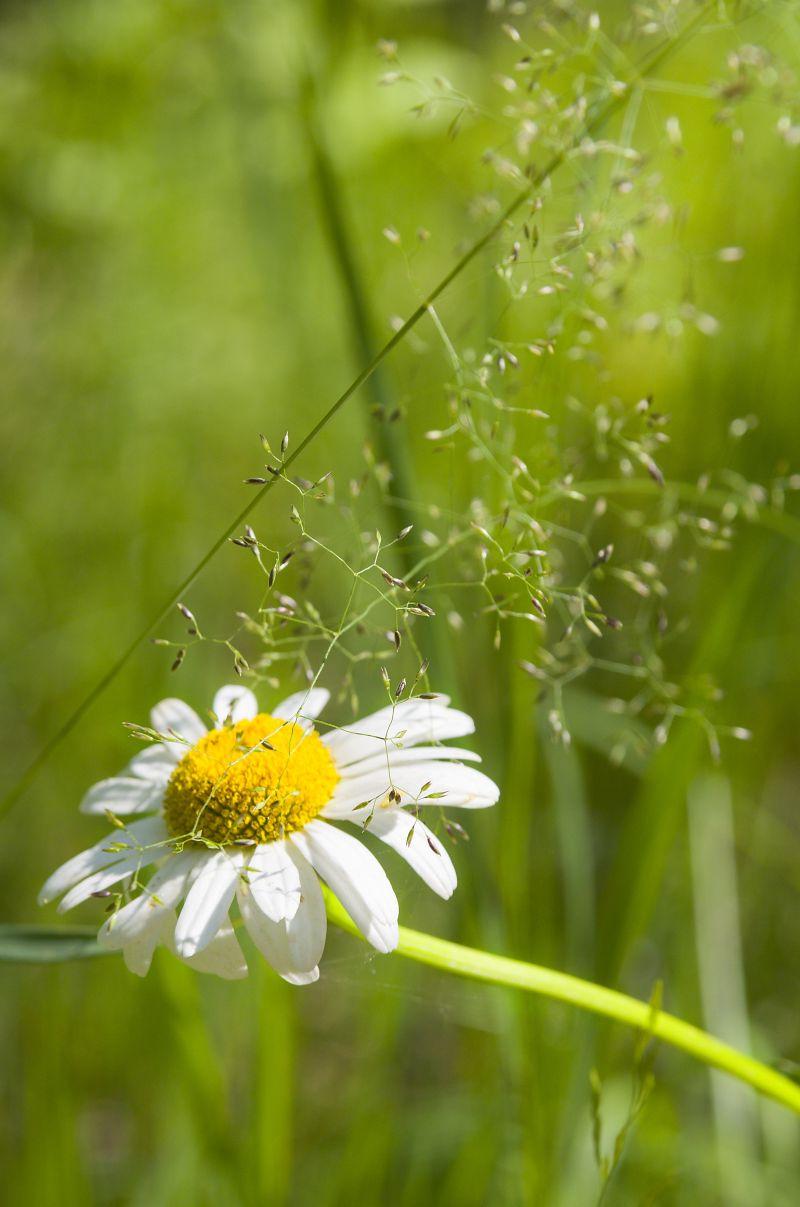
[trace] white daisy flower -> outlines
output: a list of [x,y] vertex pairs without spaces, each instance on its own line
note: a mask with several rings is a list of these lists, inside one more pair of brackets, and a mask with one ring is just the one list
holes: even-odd
[[425,807],[480,808],[494,805],[500,792],[491,779],[465,762],[481,761],[475,753],[437,744],[475,732],[472,718],[450,706],[446,696],[417,697],[382,709],[350,726],[319,734],[312,723],[328,702],[329,692],[314,687],[290,696],[268,714],[260,712],[253,692],[239,684],[221,688],[212,702],[216,727],[209,731],[191,707],[177,699],[165,699],[151,711],[152,728],[163,738],[136,755],[120,775],[94,784],[80,806],[84,813],[110,815],[119,828],[56,870],[39,893],[41,905],[61,896],[60,913],[94,896],[114,895],[114,909],[98,934],[102,946],[122,950],[127,966],[138,975],[146,975],[156,946],[163,944],[192,966],[233,980],[246,975],[247,967],[229,915],[235,897],[242,922],[255,945],[282,978],[297,985],[316,981],[326,935],[326,912],[318,877],[325,881],[368,941],[380,952],[390,952],[398,943],[398,901],[382,866],[362,842],[335,823],[346,822],[370,832],[394,849],[438,895],[449,899],[457,883],[451,857],[418,815]]

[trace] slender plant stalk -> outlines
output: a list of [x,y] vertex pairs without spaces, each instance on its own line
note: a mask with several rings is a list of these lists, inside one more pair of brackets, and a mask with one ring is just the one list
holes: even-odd
[[[617,841],[616,854],[608,878],[600,940],[600,957],[605,976],[617,980],[638,939],[645,931],[659,899],[664,874],[685,814],[686,791],[697,770],[709,758],[706,733],[697,725],[685,719],[678,723],[669,745],[660,747],[649,763],[642,784]],[[714,674],[736,647],[738,634],[770,552],[767,541],[748,558],[741,561],[704,632],[690,664],[689,675],[701,670]]]
[[[800,1115],[800,1086],[770,1067],[744,1054],[700,1029],[646,1003],[617,991],[544,967],[474,949],[400,926],[398,953],[416,961],[462,977],[500,986],[520,989],[573,1005],[645,1032],[687,1053],[708,1066],[730,1074]],[[326,904],[329,920],[352,935],[363,937],[337,899],[325,889]]]
[[[340,187],[330,156],[319,116],[318,89],[313,78],[309,75],[303,95],[303,114],[306,134],[320,206],[321,218],[341,284],[348,311],[353,348],[359,363],[371,362],[375,358],[376,343],[355,250],[350,235]],[[386,412],[391,409],[391,393],[382,366],[378,366],[368,381],[363,400],[383,413],[376,426],[380,456],[389,464],[393,481],[392,496],[387,502],[399,529],[414,522],[414,517],[406,501],[418,497],[414,479],[414,473],[404,425],[386,422]],[[397,549],[401,557],[406,556],[406,545]]]
[[[375,356],[376,343],[355,247],[349,231],[345,206],[320,119],[319,90],[313,76],[309,75],[303,97],[303,116],[320,206],[321,217],[346,303],[352,344],[358,363],[370,362]],[[413,525],[416,517],[408,502],[419,497],[405,423],[389,419],[393,406],[392,393],[382,366],[378,366],[365,386],[362,396],[368,413],[372,408],[378,413],[371,425],[376,434],[379,456],[388,464],[392,479],[392,493],[383,501],[390,521],[398,531]],[[441,626],[427,626],[421,647],[425,657],[437,667],[437,682],[448,687],[455,687],[455,668],[451,650]],[[395,548],[403,578],[411,575],[414,560],[411,546],[401,541]]]
[[545,715],[540,709],[539,724],[543,734],[542,747],[552,786],[555,826],[564,883],[564,903],[566,950],[570,966],[586,972],[593,972],[591,961],[595,946],[595,871],[593,859],[590,814],[583,771],[579,754],[575,747],[550,740],[544,732]]
[[[565,147],[555,153],[546,164],[532,175],[530,181],[510,202],[491,226],[462,255],[330,406],[281,463],[284,472],[290,468],[357,390],[368,381],[386,358],[419,322],[450,285],[503,230],[506,225],[583,140],[595,134],[626,103],[628,92],[626,87],[594,105],[586,122]],[[218,552],[271,490],[279,479],[277,474],[261,486],[195,565],[178,584],[155,614],[132,640],[122,653],[40,750],[22,774],[0,801],[0,816],[4,815],[21,796],[50,755],[72,731],[91,706],[116,678],[142,643],[152,635]],[[644,79],[682,45],[715,7],[713,0],[700,5],[678,35],[662,44],[643,59],[629,84]]]
[[[735,853],[735,828],[729,779],[717,774],[697,777],[687,792],[688,838],[698,976],[704,1024],[727,1036],[741,1051],[750,1048],[750,1028],[740,922],[740,906]],[[720,1184],[725,1201],[736,1202],[741,1186],[747,1184],[748,1170],[759,1168],[760,1131],[759,1104],[750,1090],[712,1071],[711,1092]],[[747,1197],[752,1207],[764,1207],[766,1186],[752,1179]]]

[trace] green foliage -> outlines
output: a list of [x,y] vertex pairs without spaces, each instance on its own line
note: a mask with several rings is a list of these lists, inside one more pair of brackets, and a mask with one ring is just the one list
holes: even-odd
[[[36,888],[54,865],[98,836],[73,808],[89,783],[124,763],[151,700],[178,693],[200,706],[231,673],[250,675],[262,697],[317,675],[336,693],[335,722],[428,678],[476,715],[481,753],[504,792],[499,809],[468,821],[471,843],[455,850],[461,887],[446,909],[429,899],[396,867],[403,917],[428,931],[586,975],[643,997],[661,979],[669,1011],[707,1023],[698,977],[686,792],[720,758],[732,783],[740,936],[753,1049],[762,1059],[797,1058],[796,639],[798,528],[791,515],[796,478],[798,17],[796,4],[607,6],[483,4],[41,2],[4,8],[0,77],[0,278],[5,406],[0,408],[7,787],[243,509],[269,488],[155,633],[160,644],[138,648],[3,823],[3,921],[31,922]],[[703,1072],[659,1049],[652,1081],[625,1039],[572,1014],[371,957],[345,936],[331,946],[321,984],[292,994],[265,976],[239,987],[199,984],[164,960],[143,985],[114,960],[6,970],[0,1028],[8,1081],[0,1127],[9,1202],[183,1202],[581,1203],[597,1198],[590,1068],[603,1080],[605,1202],[715,1203],[731,1190],[723,1174],[732,1132]],[[792,1203],[800,1171],[793,1125],[766,1110],[751,1126],[740,1202]],[[379,348],[511,206],[513,212],[307,447],[303,438]],[[84,935],[68,929],[48,940],[53,955]]]

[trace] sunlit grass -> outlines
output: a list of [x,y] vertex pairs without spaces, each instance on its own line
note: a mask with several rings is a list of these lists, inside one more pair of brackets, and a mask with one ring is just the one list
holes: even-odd
[[[778,120],[795,109],[776,85],[717,122],[707,88],[742,41],[797,63],[796,10],[784,4],[696,40],[606,131],[652,157],[629,203],[612,182],[626,163],[572,158],[556,179],[532,250],[513,253],[516,229],[471,263],[358,396],[353,396],[291,469],[311,483],[335,470],[337,511],[281,482],[247,519],[267,549],[281,555],[299,539],[290,504],[319,548],[281,569],[277,588],[339,623],[354,575],[407,521],[383,496],[374,462],[409,455],[414,488],[394,491],[416,527],[383,567],[400,579],[429,557],[435,624],[416,618],[390,671],[392,688],[430,655],[437,685],[476,713],[486,767],[504,787],[501,809],[469,820],[470,843],[457,845],[460,890],[447,908],[423,897],[400,871],[402,919],[423,930],[616,985],[646,1001],[661,980],[669,1011],[717,1030],[704,993],[698,867],[685,809],[712,762],[708,728],[677,715],[665,746],[653,737],[671,709],[610,711],[603,702],[638,693],[598,655],[589,630],[547,664],[536,620],[497,616],[498,579],[483,583],[480,555],[524,592],[499,523],[513,488],[545,482],[544,509],[565,576],[613,542],[616,555],[582,587],[625,615],[617,650],[659,606],[670,623],[662,680],[716,729],[731,800],[741,961],[753,1053],[767,1061],[797,1057],[795,735],[797,548],[788,482],[796,466],[796,154]],[[383,6],[329,13],[299,5],[164,8],[149,1],[5,15],[2,304],[4,316],[3,488],[6,782],[7,787],[252,496],[241,479],[265,472],[259,431],[290,453],[386,338],[492,222],[517,186],[504,80],[522,52],[479,7]],[[191,1202],[595,1202],[601,1190],[592,1148],[591,1067],[600,1070],[604,1153],[628,1118],[636,1040],[565,1010],[377,957],[338,936],[319,985],[296,994],[264,971],[239,988],[202,983],[164,957],[147,983],[132,982],[119,961],[5,970],[2,1012],[6,1074],[3,1132],[10,1201]],[[32,921],[36,888],[54,865],[95,838],[73,809],[88,785],[130,756],[123,720],[143,721],[149,701],[176,691],[198,702],[232,669],[229,646],[190,643],[178,612],[156,631],[188,652],[173,677],[174,650],[143,646],[4,822],[4,921]],[[732,1156],[730,1119],[703,1069],[658,1048],[654,1089],[631,1131],[605,1201],[737,1202],[725,1161],[738,1160],[740,1202],[790,1203],[798,1172],[795,1122],[745,1099],[750,1141]],[[207,633],[231,638],[266,678],[289,684],[297,652],[276,624],[265,647],[233,614],[257,611],[273,561],[225,543],[187,601]],[[670,215],[638,227],[639,255],[612,277],[592,343],[578,341],[589,284],[551,293],[548,261],[579,215],[608,211],[613,239],[665,195]],[[619,476],[595,418],[612,393],[626,418],[640,398],[670,416],[668,448],[643,448],[667,478],[664,491],[633,456],[638,482]],[[473,100],[451,140],[452,98],[415,119],[416,85],[374,86],[391,65],[372,56],[377,37],[398,38],[402,62],[429,93],[435,70]],[[329,664],[344,687],[337,720],[381,701],[385,636]],[[647,601],[610,572],[651,560],[654,531],[674,534],[657,575],[666,595]],[[399,591],[374,571],[375,633],[392,632]],[[728,470],[769,489],[746,525],[727,513],[745,502]],[[423,434],[450,428],[456,391],[471,393],[476,423],[438,441]],[[586,503],[555,486],[564,449],[593,448],[570,486]],[[421,533],[443,538],[467,517],[481,528],[445,557]],[[598,661],[553,696],[553,681],[577,666],[586,648]],[[550,354],[546,343],[560,323],[580,355]],[[330,177],[310,158],[309,105]],[[549,415],[549,420],[495,408],[490,397]],[[730,740],[732,726],[753,731],[751,743]],[[487,445],[488,413],[505,425]],[[534,287],[513,301],[532,265]],[[310,69],[316,95],[300,98]]]

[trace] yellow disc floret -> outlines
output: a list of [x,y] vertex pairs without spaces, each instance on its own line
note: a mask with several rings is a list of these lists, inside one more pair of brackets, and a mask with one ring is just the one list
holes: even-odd
[[220,845],[246,840],[258,843],[269,843],[305,826],[329,801],[339,777],[333,759],[317,733],[264,713],[252,719],[211,731],[183,756],[169,779],[164,798],[164,816],[169,831],[174,837],[194,835]]

